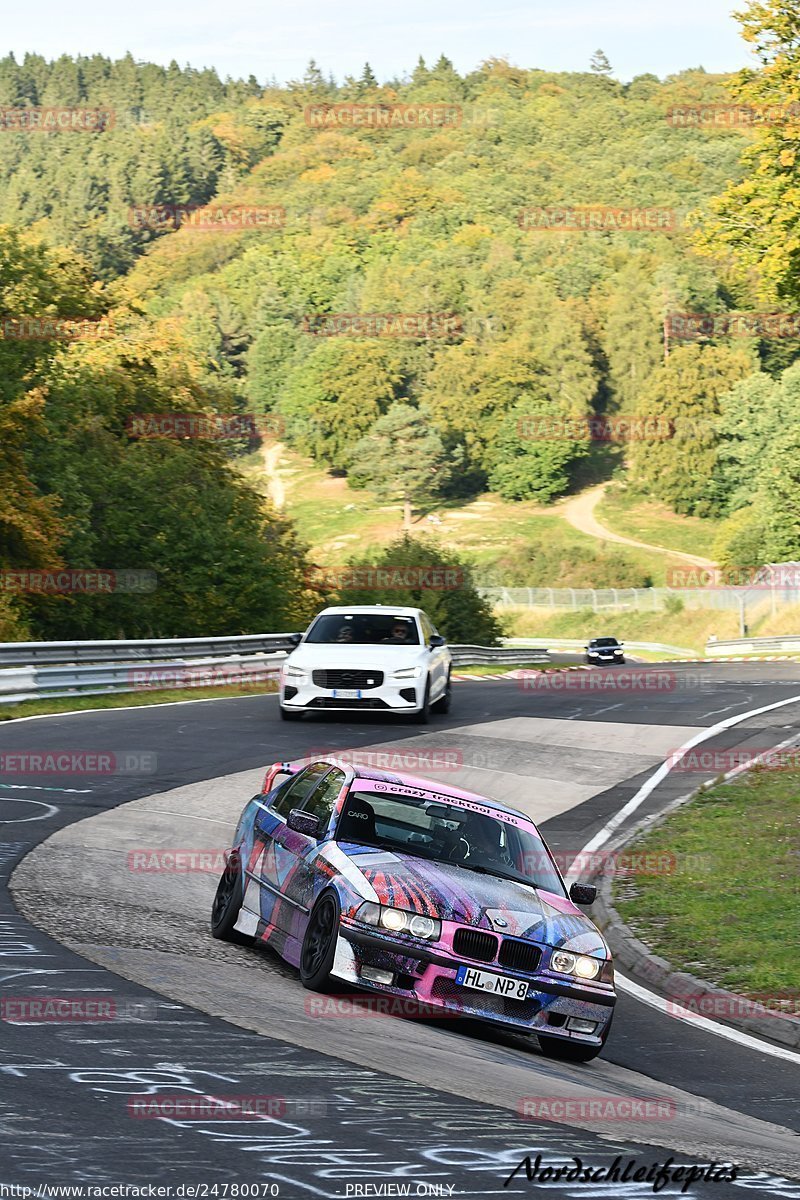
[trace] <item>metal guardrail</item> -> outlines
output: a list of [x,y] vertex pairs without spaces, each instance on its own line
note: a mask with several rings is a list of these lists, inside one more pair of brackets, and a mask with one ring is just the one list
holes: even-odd
[[10,643],[0,643],[0,667],[17,664],[32,665],[39,663],[119,662],[152,659],[225,657],[233,654],[266,653],[293,648],[289,634],[263,634],[221,637],[123,640]]
[[[623,643],[626,650],[637,651],[648,651],[673,654],[694,658],[698,657],[698,652],[690,648],[652,642],[642,642],[623,639]],[[551,648],[583,650],[587,643],[588,639],[561,639],[548,637],[548,643]],[[520,647],[530,643],[525,639],[515,638],[505,638],[504,643],[508,646]]]
[[772,637],[750,638],[723,640],[715,640],[707,642],[705,650],[706,656],[710,657],[743,654],[800,653],[800,635],[780,635]]
[[467,645],[449,645],[454,666],[473,665],[536,663],[550,661],[548,650],[540,647],[527,649],[506,647],[496,648]]
[[[290,634],[268,634],[226,638],[44,643],[0,643],[0,705],[35,699],[54,698],[231,685],[255,691],[276,681],[280,665],[293,645]],[[547,650],[454,645],[449,646],[455,665],[504,663],[547,662]]]
[[268,684],[277,678],[280,665],[286,655],[278,653],[268,656],[233,657],[186,660],[173,660],[114,664],[108,663],[18,667],[0,670],[0,705],[35,699],[99,695],[234,685],[246,689]]

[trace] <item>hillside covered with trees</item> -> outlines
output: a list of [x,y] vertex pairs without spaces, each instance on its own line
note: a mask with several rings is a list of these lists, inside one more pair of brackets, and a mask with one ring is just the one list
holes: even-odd
[[[782,108],[800,102],[800,53],[777,3],[751,4],[743,29],[761,56],[762,69],[731,79],[693,69],[663,81],[646,74],[622,85],[600,55],[585,73],[557,74],[492,60],[462,78],[445,58],[381,86],[367,66],[359,79],[329,80],[314,66],[287,87],[220,79],[212,72],[92,58],[0,62],[0,107],[78,106],[109,111],[114,117],[98,132],[4,131],[0,143],[0,221],[3,225],[0,300],[4,317],[109,318],[113,332],[103,338],[0,339],[0,470],[10,482],[0,498],[0,565],[16,569],[63,563],[157,569],[162,583],[152,598],[75,603],[0,595],[0,633],[76,636],[89,625],[100,634],[219,632],[300,618],[316,598],[303,588],[304,554],[290,525],[241,480],[234,458],[253,441],[134,436],[130,420],[141,413],[252,413],[332,472],[406,502],[466,497],[488,487],[507,499],[550,502],[610,457],[593,430],[633,424],[634,436],[619,435],[628,485],[682,513],[725,518],[717,547],[719,561],[737,566],[800,556],[800,337],[733,336],[719,323],[705,335],[683,340],[675,314],[794,311],[799,307],[797,118],[721,121],[701,115],[737,106]],[[271,215],[245,229],[224,222],[233,210]],[[197,228],[196,212],[206,204],[212,227]],[[579,214],[602,208],[602,226]]]

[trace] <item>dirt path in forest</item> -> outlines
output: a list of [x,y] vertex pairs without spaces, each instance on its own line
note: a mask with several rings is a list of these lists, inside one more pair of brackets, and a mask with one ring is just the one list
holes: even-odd
[[267,494],[276,509],[281,509],[285,508],[286,493],[285,486],[279,470],[279,466],[284,446],[279,442],[264,446],[263,453],[264,470],[267,487]]
[[664,554],[681,559],[704,568],[712,568],[716,565],[707,558],[637,540],[615,533],[600,523],[595,514],[595,508],[604,495],[607,485],[601,484],[583,492],[566,502],[561,509],[560,515],[575,528],[588,535],[600,539]]

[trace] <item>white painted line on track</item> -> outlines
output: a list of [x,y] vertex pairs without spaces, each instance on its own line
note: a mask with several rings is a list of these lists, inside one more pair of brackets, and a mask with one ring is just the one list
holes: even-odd
[[168,701],[137,705],[102,708],[91,708],[18,717],[0,721],[0,731],[5,726],[17,723],[71,716],[91,714],[95,715],[145,710],[183,705],[231,701],[235,700],[271,697],[277,697],[278,692],[267,692],[250,694],[242,696],[206,697],[181,701]]
[[790,1062],[800,1065],[800,1053],[768,1043],[734,1028],[719,1024],[708,1018],[684,1008],[675,1001],[668,1001],[616,971],[615,980],[624,990],[643,1003],[675,1019],[692,1025],[704,1031],[726,1038],[747,1048]]
[[[574,864],[603,846],[615,831],[650,795],[689,749],[750,718],[796,703],[800,703],[799,695],[723,720],[696,735],[677,750],[670,761],[665,761],[631,798],[581,850],[566,873],[567,884],[578,877],[579,873],[571,874]],[[765,1054],[800,1065],[800,1054],[774,1045],[674,1005],[668,1009],[666,1000],[619,973],[615,973],[615,979],[621,989],[640,1001],[671,1017]],[[732,778],[751,766],[752,762],[735,767],[725,778]],[[774,748],[783,748],[796,740],[796,735]],[[766,754],[757,757],[764,758]]]
[[66,794],[92,794],[93,789],[81,789],[61,788],[53,786],[12,784],[4,782],[0,784],[0,790],[12,790],[56,792]]

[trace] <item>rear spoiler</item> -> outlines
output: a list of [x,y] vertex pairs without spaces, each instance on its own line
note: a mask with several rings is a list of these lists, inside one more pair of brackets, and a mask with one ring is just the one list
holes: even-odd
[[272,790],[275,779],[277,775],[282,774],[289,776],[295,775],[300,768],[291,762],[281,762],[274,764],[267,769],[262,785],[261,792],[265,794]]

